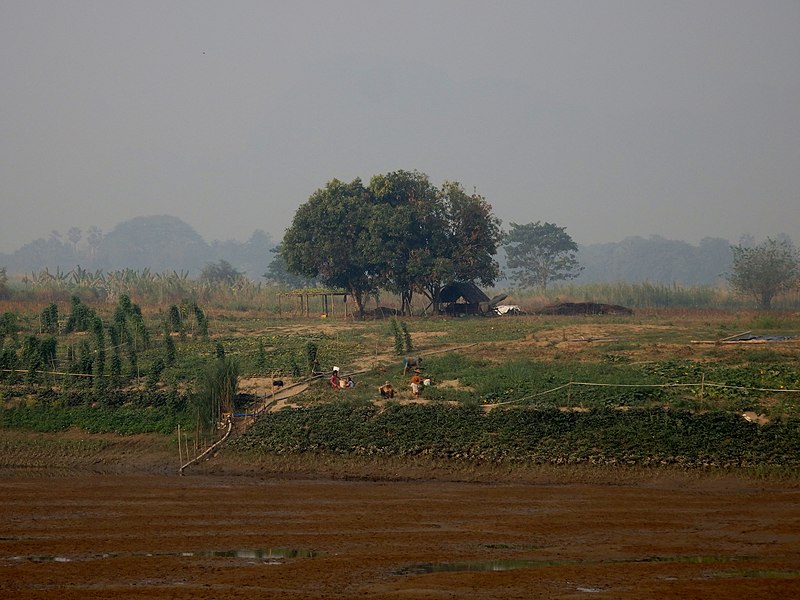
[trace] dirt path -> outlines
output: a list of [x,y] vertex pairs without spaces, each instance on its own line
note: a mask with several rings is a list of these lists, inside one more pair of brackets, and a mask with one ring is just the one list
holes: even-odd
[[473,599],[554,598],[800,598],[800,489],[736,481],[654,480],[612,485],[574,483],[486,484],[435,482],[383,482],[284,480],[189,473],[186,477],[122,475],[0,478],[0,597],[77,599],[94,598],[231,598],[334,599],[469,598]]

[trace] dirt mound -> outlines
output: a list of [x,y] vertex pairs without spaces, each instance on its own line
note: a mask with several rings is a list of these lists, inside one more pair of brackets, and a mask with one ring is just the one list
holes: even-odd
[[619,305],[590,302],[581,302],[579,303],[567,302],[545,306],[535,314],[548,315],[599,315],[603,314],[620,315],[630,315],[634,312],[629,308]]

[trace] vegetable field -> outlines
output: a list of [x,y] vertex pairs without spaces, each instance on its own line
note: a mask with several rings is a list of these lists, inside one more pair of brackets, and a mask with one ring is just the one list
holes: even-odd
[[[223,361],[235,393],[232,412],[244,415],[267,406],[252,426],[244,419],[223,451],[240,458],[269,455],[419,458],[508,465],[573,464],[741,468],[795,471],[800,461],[800,319],[794,315],[717,311],[651,311],[627,316],[424,317],[366,320],[282,317],[267,311],[222,311],[187,302],[170,307],[138,305],[124,298],[115,306],[89,306],[74,298],[71,304],[3,312],[0,345],[0,428],[43,432],[76,429],[94,433],[174,435],[178,426],[200,446],[214,437],[219,413],[206,409],[216,392],[210,376]],[[420,399],[413,398],[401,362],[404,355],[421,356],[423,377],[429,380]],[[327,382],[334,365],[356,382],[351,389],[333,389]],[[277,388],[303,383],[305,392],[278,403],[272,398]],[[381,398],[376,389],[387,381],[398,391],[393,398]]]

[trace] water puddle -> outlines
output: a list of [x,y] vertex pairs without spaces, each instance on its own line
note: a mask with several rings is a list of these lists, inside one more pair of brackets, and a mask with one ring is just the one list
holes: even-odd
[[227,558],[257,560],[261,560],[268,564],[280,564],[281,559],[306,558],[312,558],[319,555],[317,551],[308,549],[274,548],[260,549],[208,550],[170,552],[136,553],[107,553],[76,556],[46,555],[13,556],[5,559],[11,561],[48,562],[62,563],[75,561],[98,560],[133,556],[160,557],[168,556],[187,557],[218,558]]
[[506,560],[476,561],[449,563],[424,563],[406,566],[394,572],[399,575],[415,575],[442,572],[479,572],[504,571],[539,567],[556,566],[571,564],[564,561],[531,560],[523,559],[510,559]]
[[49,562],[64,563],[71,562],[79,559],[63,556],[32,555],[33,556],[11,556],[5,560],[14,561],[43,562]]
[[[726,563],[741,560],[747,560],[749,557],[723,556],[653,556],[644,558],[625,560],[609,560],[587,561],[563,560],[521,559],[474,561],[446,563],[420,563],[401,567],[393,572],[398,575],[420,575],[441,572],[486,572],[575,565],[602,564],[631,564],[657,562],[710,564]],[[599,591],[593,588],[587,588],[578,591],[593,593]]]
[[213,550],[207,551],[188,552],[180,553],[181,556],[220,557],[252,559],[268,559],[291,558],[312,558],[318,555],[317,551],[305,549],[271,548],[267,549]]

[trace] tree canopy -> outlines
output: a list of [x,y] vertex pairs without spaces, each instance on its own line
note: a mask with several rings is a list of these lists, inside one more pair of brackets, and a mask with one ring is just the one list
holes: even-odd
[[400,294],[403,312],[409,312],[413,293],[422,293],[437,309],[438,293],[445,284],[455,281],[476,281],[492,286],[500,270],[493,258],[502,237],[499,222],[486,199],[474,194],[469,196],[457,182],[447,182],[440,188],[435,187],[424,173],[402,170],[372,177],[367,187],[358,179],[348,184],[334,180],[313,194],[306,203],[300,206],[281,244],[281,254],[289,272],[319,280],[327,286],[343,288],[351,292],[361,314],[366,297],[384,289]]
[[202,281],[226,283],[232,285],[238,281],[244,274],[236,269],[227,261],[222,259],[215,263],[207,263],[201,272],[200,279]]
[[576,257],[578,247],[564,228],[548,222],[538,222],[521,225],[512,222],[510,230],[505,239],[504,247],[507,254],[507,263],[512,272],[512,278],[518,282],[521,287],[539,287],[544,291],[550,281],[571,279],[577,276],[581,270]]
[[306,277],[320,279],[326,286],[345,289],[352,295],[357,304],[359,313],[363,313],[364,301],[368,295],[377,291],[376,278],[376,260],[366,250],[368,246],[368,224],[372,206],[369,195],[359,178],[348,184],[334,179],[323,188],[318,190],[296,211],[293,221],[284,236],[281,253],[286,262],[288,271]]
[[777,240],[768,237],[763,243],[753,246],[741,245],[732,246],[733,258],[732,272],[728,279],[732,288],[739,293],[754,297],[760,309],[769,310],[773,300],[778,294],[794,288],[800,280],[800,256],[797,249],[789,239]]

